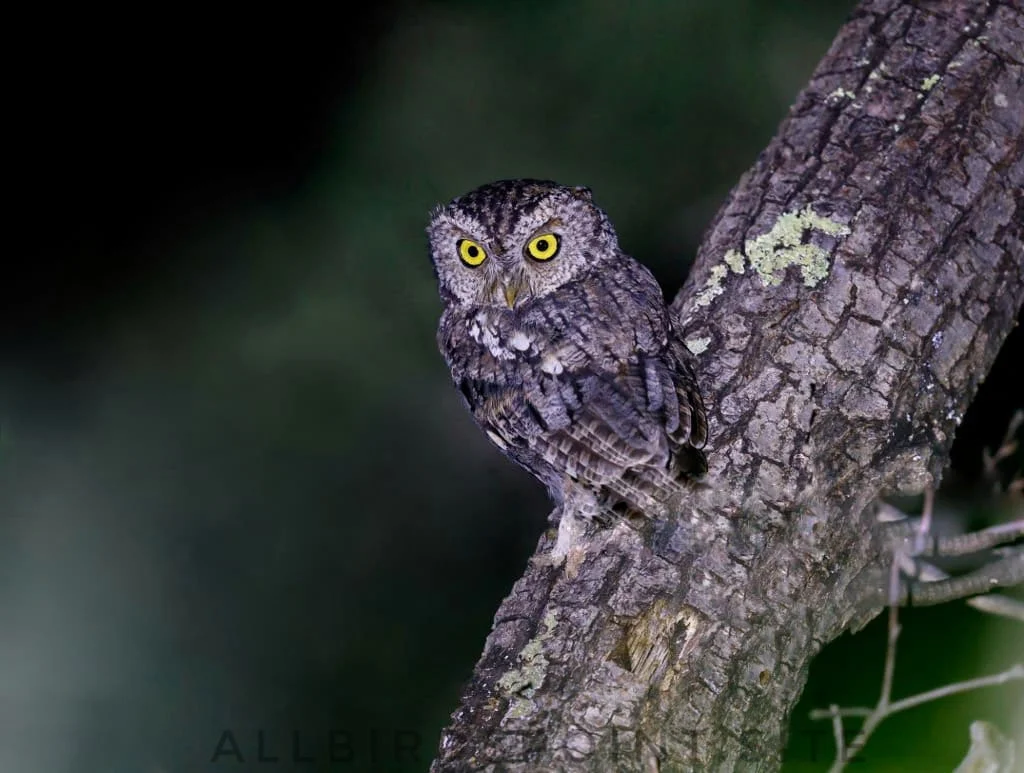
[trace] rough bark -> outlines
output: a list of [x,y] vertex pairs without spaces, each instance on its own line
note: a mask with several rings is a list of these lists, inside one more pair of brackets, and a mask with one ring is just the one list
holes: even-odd
[[544,560],[552,535],[542,537],[534,560],[496,614],[493,630],[431,770],[773,770],[781,763],[787,717],[802,691],[809,661],[828,641],[879,612],[884,600],[888,551],[875,526],[873,503],[886,492],[919,490],[936,481],[945,465],[955,429],[1020,310],[1024,295],[1024,14],[1019,3],[942,0],[926,2],[867,0],[854,11],[768,147],[738,184],[712,224],[687,282],[672,305],[678,335],[697,356],[711,419],[710,474],[675,521],[605,529],[595,536],[579,566],[552,567]]

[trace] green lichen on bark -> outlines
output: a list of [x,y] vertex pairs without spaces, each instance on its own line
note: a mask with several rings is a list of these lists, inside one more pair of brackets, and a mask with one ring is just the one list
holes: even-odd
[[700,306],[706,306],[710,304],[712,300],[724,292],[723,281],[728,272],[727,267],[718,264],[711,269],[709,278],[704,288],[699,292],[695,298],[695,305]]
[[695,297],[695,306],[707,306],[725,291],[724,282],[730,271],[737,275],[745,273],[747,261],[766,286],[779,286],[789,266],[799,266],[805,286],[814,287],[828,275],[829,255],[827,249],[804,239],[808,231],[815,231],[834,237],[846,236],[851,232],[848,226],[818,214],[808,205],[802,211],[783,213],[768,232],[747,240],[742,251],[728,250],[720,263],[712,267],[704,287]]
[[[539,633],[524,646],[519,655],[521,666],[509,671],[498,680],[497,687],[508,696],[522,695],[528,698],[543,684],[548,665],[548,661],[543,651],[545,641],[553,636],[557,620],[552,610],[542,619],[543,632]],[[525,702],[521,698],[517,698],[510,707],[510,711],[516,709],[517,704]]]
[[[845,225],[815,213],[808,204],[802,211],[783,213],[768,232],[746,241],[744,245],[744,253],[765,286],[778,286],[783,280],[786,267],[799,266],[806,287],[815,287],[828,273],[828,251],[810,241],[804,242],[806,231],[816,231],[831,236],[846,236],[851,230]],[[742,269],[743,256],[735,250],[729,250],[723,261],[739,273],[735,267],[738,263]]]
[[735,251],[728,251],[723,260],[726,265],[736,274],[744,274],[745,269],[743,256]]

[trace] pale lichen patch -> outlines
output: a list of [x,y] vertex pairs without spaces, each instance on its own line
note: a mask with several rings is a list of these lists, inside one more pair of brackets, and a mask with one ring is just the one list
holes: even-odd
[[744,259],[743,255],[735,250],[728,250],[723,260],[724,260],[725,264],[736,274],[743,274],[745,270]]
[[510,702],[508,709],[503,719],[527,719],[535,713],[536,707],[533,701],[520,697],[515,697]]
[[790,266],[800,266],[805,286],[814,287],[829,273],[828,251],[812,243],[802,243],[806,231],[817,231],[832,236],[847,236],[851,231],[846,225],[817,214],[808,206],[801,211],[783,213],[768,232],[745,242],[745,251],[752,266],[766,286],[776,286],[781,284],[785,269]]
[[[497,687],[507,695],[512,696],[519,694],[529,699],[543,684],[549,662],[543,652],[545,642],[553,637],[557,621],[554,611],[550,609],[542,620],[544,630],[533,638],[524,646],[519,655],[520,667],[511,669],[498,680]],[[511,714],[518,711],[518,716],[522,716],[522,712],[532,707],[532,702],[517,697],[510,705],[506,718],[516,718]]]
[[733,273],[742,274],[745,270],[743,255],[735,250],[728,250],[723,259],[723,263],[713,266],[710,271],[710,275],[703,290],[696,296],[695,303],[699,306],[705,306],[724,292],[723,281],[731,268]]
[[828,98],[837,100],[842,99],[854,99],[856,95],[852,92],[841,87],[838,87],[828,95]]
[[712,300],[720,295],[725,291],[722,282],[727,273],[726,267],[721,265],[716,265],[711,268],[709,278],[706,283],[704,288],[695,297],[695,305],[700,306],[706,306],[710,304]]
[[747,260],[766,286],[776,286],[781,284],[785,267],[800,266],[805,286],[814,287],[829,273],[828,252],[814,243],[803,243],[805,232],[816,231],[832,236],[846,236],[851,232],[848,226],[818,214],[809,205],[800,211],[782,214],[770,231],[745,242],[743,252],[728,249],[721,263],[712,266],[704,288],[694,297],[695,306],[707,306],[724,292],[724,281],[730,270],[737,274],[745,273]]
[[940,79],[940,75],[936,74],[931,75],[922,80],[921,86],[922,91],[929,91],[937,84]]

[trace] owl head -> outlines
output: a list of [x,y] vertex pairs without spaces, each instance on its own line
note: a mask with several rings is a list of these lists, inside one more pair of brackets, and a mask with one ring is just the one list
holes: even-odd
[[484,185],[434,210],[427,232],[441,296],[446,301],[470,306],[515,309],[584,276],[618,253],[617,236],[606,214],[594,204],[588,187],[567,187],[548,181],[519,179],[500,181]]

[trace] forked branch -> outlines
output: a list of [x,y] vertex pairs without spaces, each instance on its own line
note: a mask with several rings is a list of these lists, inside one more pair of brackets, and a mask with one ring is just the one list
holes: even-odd
[[1024,19],[1019,4],[981,0],[865,0],[855,10],[765,151],[739,182],[709,228],[688,281],[670,307],[677,339],[697,355],[701,386],[710,408],[709,476],[674,519],[600,531],[573,576],[545,561],[552,537],[542,537],[535,557],[495,616],[494,627],[450,726],[444,732],[433,770],[775,770],[780,761],[788,715],[803,689],[808,662],[826,642],[880,612],[888,595],[889,540],[875,522],[873,502],[893,491],[918,492],[938,482],[958,423],[1024,302],[1024,141],[1022,134]]
[[[925,491],[924,511],[920,519],[905,519],[916,521],[919,539],[912,540],[914,546],[909,552],[906,544],[895,546],[890,571],[890,590],[886,654],[879,700],[874,707],[841,708],[834,703],[827,709],[811,710],[810,719],[831,719],[836,748],[835,757],[829,773],[840,773],[864,747],[878,726],[886,719],[894,714],[947,696],[1024,679],[1024,664],[1018,663],[1000,673],[949,684],[897,701],[890,700],[896,662],[897,644],[901,630],[899,619],[899,605],[906,602],[906,587],[901,575],[908,569],[914,570],[917,556],[911,551],[920,549],[925,544],[935,545],[926,532],[931,526],[935,492],[930,488]],[[864,718],[859,730],[851,743],[846,745],[843,718]],[[1002,615],[1020,602],[1006,598],[1006,604],[974,604],[980,609]],[[934,584],[922,586],[928,588],[942,585],[944,574],[933,568],[930,573]],[[1013,531],[1004,529],[995,533],[1005,535]],[[970,601],[977,602],[986,597],[978,597]]]

